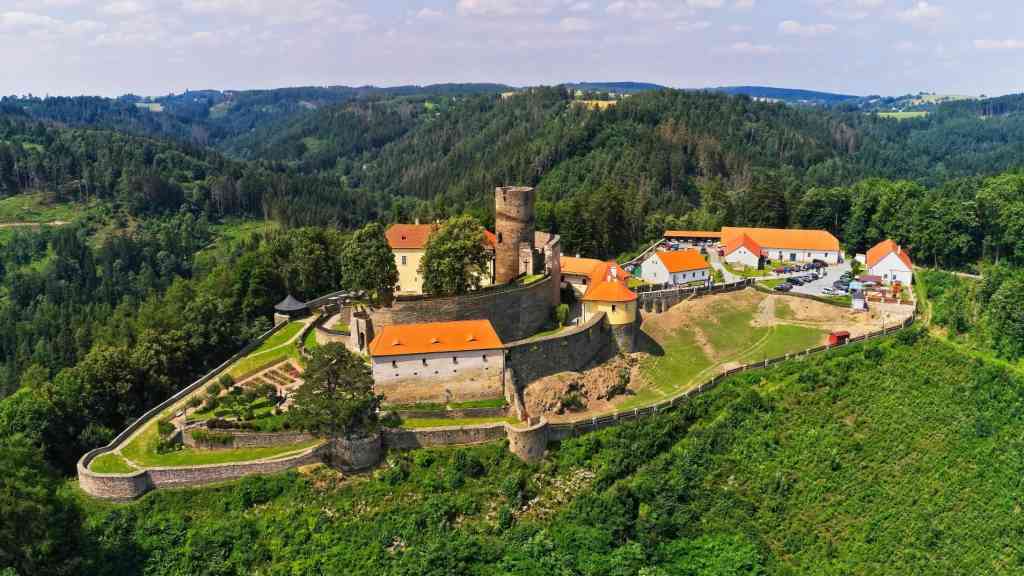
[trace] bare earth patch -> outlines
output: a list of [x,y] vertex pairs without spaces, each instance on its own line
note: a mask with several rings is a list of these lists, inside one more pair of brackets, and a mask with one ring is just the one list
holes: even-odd
[[[628,369],[630,373],[630,388],[635,388],[640,378],[639,364],[640,354],[620,355],[605,363],[581,372],[563,372],[543,378],[529,384],[524,392],[524,401],[529,415],[544,415],[550,422],[557,422],[578,419],[581,415],[605,413],[614,410],[613,400],[608,398],[610,390],[619,383],[620,374],[623,369]],[[586,409],[577,412],[564,411],[560,414],[563,398],[575,392],[586,402]]]

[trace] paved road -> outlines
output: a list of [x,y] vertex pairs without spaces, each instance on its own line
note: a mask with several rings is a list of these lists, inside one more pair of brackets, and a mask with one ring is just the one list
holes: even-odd
[[743,277],[735,274],[726,269],[717,253],[717,250],[713,249],[708,249],[708,260],[712,267],[722,272],[724,283],[731,283],[743,280]]

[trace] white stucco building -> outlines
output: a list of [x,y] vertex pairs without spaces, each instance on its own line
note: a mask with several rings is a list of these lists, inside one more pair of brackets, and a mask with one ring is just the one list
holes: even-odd
[[881,277],[885,283],[890,284],[897,281],[906,286],[911,286],[913,278],[913,264],[906,251],[892,240],[884,240],[867,251],[865,264],[869,274]]
[[764,256],[769,259],[784,262],[795,262],[808,263],[814,260],[820,260],[829,264],[838,264],[843,257],[838,239],[828,231],[818,230],[722,227],[722,241],[727,247],[735,242],[739,236],[746,235],[761,248]]
[[683,250],[672,252],[656,252],[650,255],[641,265],[641,277],[644,281],[654,284],[665,284],[682,285],[697,282],[707,283],[711,277],[711,268],[699,251],[695,250]]
[[762,247],[746,234],[741,234],[730,239],[729,243],[725,245],[723,260],[730,264],[743,266],[751,268],[760,268],[763,256],[763,251]]

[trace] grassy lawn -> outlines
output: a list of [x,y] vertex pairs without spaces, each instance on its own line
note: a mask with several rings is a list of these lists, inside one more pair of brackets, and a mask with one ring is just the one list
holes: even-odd
[[785,279],[767,279],[758,283],[762,286],[769,289],[773,289],[777,286],[787,282]]
[[502,398],[498,398],[494,399],[476,400],[448,404],[448,409],[463,409],[486,408],[501,408],[507,405],[506,401]]
[[43,193],[26,193],[0,199],[0,223],[22,222],[35,223],[45,223],[55,221],[72,221],[74,217],[83,213],[90,207],[86,204],[63,203],[51,204],[45,204]]
[[902,120],[926,117],[929,113],[926,111],[905,111],[901,112],[881,112],[877,115],[884,118],[889,118],[898,120]]
[[782,320],[791,320],[795,317],[795,313],[787,300],[783,299],[779,299],[775,304],[775,318]]
[[146,428],[131,442],[122,449],[124,456],[142,466],[150,467],[173,466],[183,466],[239,462],[280,456],[300,451],[320,443],[319,439],[304,443],[284,446],[260,448],[247,448],[227,450],[199,450],[187,448],[163,454],[157,454],[149,449],[150,444],[156,439],[157,431],[155,424]]
[[660,402],[683,390],[700,373],[712,365],[697,342],[694,333],[688,330],[679,330],[669,339],[660,343],[664,351],[664,356],[649,356],[642,365],[642,369],[650,385],[624,401],[621,405],[617,406],[617,410],[628,410]]
[[129,464],[120,454],[114,453],[106,453],[92,460],[90,464],[89,469],[94,472],[104,474],[127,473],[135,472],[137,469]]
[[773,358],[819,346],[823,344],[828,331],[808,327],[792,325],[780,325],[772,328],[772,332],[769,338],[761,345],[740,357],[739,362],[743,364],[755,363],[769,358]]
[[761,270],[754,268],[742,267],[744,268],[737,268],[727,263],[723,259],[722,264],[730,273],[746,278],[752,278],[769,276],[772,273],[770,269],[766,267],[765,269]]
[[528,275],[523,278],[521,282],[522,285],[529,285],[538,281],[542,279],[545,276],[541,274],[534,274],[532,275]]
[[233,377],[238,379],[259,369],[275,364],[288,358],[298,358],[298,351],[294,343],[288,345],[288,341],[296,337],[303,328],[304,323],[300,321],[293,321],[270,337],[258,348],[248,355],[237,362],[230,368],[228,373]]
[[631,289],[639,288],[640,287],[650,285],[650,283],[642,279],[635,276],[631,276],[627,281],[627,286]]
[[546,328],[536,333],[532,336],[526,340],[535,340],[539,339],[556,334],[567,328],[571,326],[564,326],[562,327]]
[[429,428],[453,426],[464,426],[490,424],[507,423],[515,424],[519,421],[513,417],[479,417],[477,418],[410,418],[402,420],[402,427],[407,428]]
[[312,328],[307,335],[304,341],[304,346],[307,351],[310,351],[318,347],[319,345],[316,338],[316,330]]

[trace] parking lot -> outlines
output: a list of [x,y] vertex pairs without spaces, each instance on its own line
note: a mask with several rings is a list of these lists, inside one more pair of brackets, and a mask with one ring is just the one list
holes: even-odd
[[[825,275],[817,280],[798,286],[794,286],[792,292],[796,293],[820,296],[825,295],[823,290],[827,288],[832,288],[834,282],[840,279],[840,276],[851,269],[850,265],[847,261],[838,265],[832,266],[824,269]],[[810,272],[801,272],[791,276],[798,276],[808,274]]]

